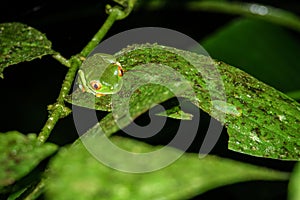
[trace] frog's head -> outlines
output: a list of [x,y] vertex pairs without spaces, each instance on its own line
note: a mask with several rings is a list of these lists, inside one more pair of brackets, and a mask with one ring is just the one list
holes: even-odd
[[[123,70],[120,64],[121,63],[116,62],[114,63],[110,63],[104,70],[99,77],[95,78],[95,74],[93,74],[93,78],[91,80],[91,77],[86,77],[83,71],[79,69],[80,88],[84,91],[91,93],[98,97],[103,96],[107,94],[112,94],[116,93],[120,90],[122,86],[122,82]],[[98,72],[93,72],[96,73]]]
[[93,92],[96,96],[102,96],[106,94],[111,94],[116,93],[120,90],[122,86],[122,82],[123,70],[120,64],[118,63],[112,63],[114,64],[110,64],[101,75],[98,80],[91,80],[89,83],[89,87]]

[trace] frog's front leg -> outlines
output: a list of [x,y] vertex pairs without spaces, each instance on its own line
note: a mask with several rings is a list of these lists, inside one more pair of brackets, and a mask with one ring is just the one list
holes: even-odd
[[78,70],[79,80],[78,78],[79,84],[79,88],[83,91],[81,92],[85,92],[89,89],[85,87],[87,87],[87,86],[84,73],[82,70]]
[[100,93],[96,93],[95,96],[97,97],[101,97],[106,95],[101,93]]

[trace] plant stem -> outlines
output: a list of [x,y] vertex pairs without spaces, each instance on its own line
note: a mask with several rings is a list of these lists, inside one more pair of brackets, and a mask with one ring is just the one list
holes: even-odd
[[57,99],[57,103],[63,105],[65,98],[68,94],[70,90],[74,79],[75,79],[76,73],[82,62],[80,59],[75,56],[70,59],[71,65],[71,66],[66,75],[62,85],[61,90]]
[[47,120],[38,137],[38,139],[42,144],[47,140],[51,132],[56,124],[60,118],[67,116],[71,111],[66,107],[64,103],[64,99],[68,94],[71,89],[72,84],[74,79],[75,79],[76,73],[78,69],[81,64],[80,55],[85,57],[95,48],[108,31],[115,21],[118,14],[119,13],[115,11],[110,13],[107,19],[103,25],[97,33],[88,44],[81,52],[78,56],[74,56],[69,60],[65,59],[59,54],[52,56],[63,64],[70,67],[66,75],[64,80],[58,97],[56,103],[48,107],[49,113],[48,120]]
[[60,117],[60,111],[56,109],[56,110],[53,111],[48,118],[48,119],[41,131],[38,137],[39,138],[37,138],[40,143],[44,143],[48,138],[52,130],[56,124],[58,120]]
[[68,60],[62,56],[61,55],[60,53],[56,53],[58,54],[54,54],[52,57],[57,60],[62,64],[68,67],[70,67],[70,63],[69,60]]
[[74,78],[75,80],[76,73],[82,62],[83,58],[87,56],[99,43],[103,38],[116,20],[123,19],[124,15],[128,16],[128,11],[126,12],[122,11],[121,8],[116,6],[112,8],[108,7],[109,16],[108,17],[102,26],[99,30],[94,36],[91,40],[78,55],[73,56],[70,60],[67,60],[59,54],[55,54],[53,57],[64,65],[69,67],[68,71],[63,82],[59,95],[55,104],[48,106],[49,114],[48,118],[39,135],[37,140],[41,143],[44,143],[48,138],[51,132],[55,126],[59,119],[65,117],[71,113],[70,109],[64,105],[64,100],[70,91]]
[[69,61],[71,61],[71,65],[66,75],[62,85],[61,90],[57,99],[57,102],[53,105],[49,106],[48,109],[50,113],[48,118],[38,137],[38,140],[42,143],[44,143],[48,138],[51,132],[59,119],[65,117],[69,114],[71,113],[70,109],[66,107],[64,103],[64,99],[71,89],[72,83],[75,78],[77,70],[80,66],[81,62],[78,58],[74,57]]
[[99,43],[103,38],[114,23],[118,18],[121,12],[122,12],[119,8],[115,7],[113,8],[111,8],[109,12],[110,12],[108,17],[100,29],[94,36],[92,39],[84,48],[80,53],[81,56],[86,57]]
[[88,43],[80,53],[81,56],[86,57],[87,57],[90,52],[96,47],[103,38],[114,23],[116,20],[120,20],[125,18],[129,15],[133,8],[135,3],[136,3],[136,0],[129,0],[127,7],[123,10],[118,6],[112,7],[109,5],[106,6],[107,11],[109,14],[108,18],[106,20],[100,29],[94,36],[90,42]]

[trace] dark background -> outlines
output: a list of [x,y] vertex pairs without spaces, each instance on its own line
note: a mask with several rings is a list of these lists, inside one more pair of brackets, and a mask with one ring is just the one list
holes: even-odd
[[[54,103],[57,97],[67,69],[49,56],[9,67],[4,72],[4,80],[0,79],[1,97],[0,107],[1,111],[0,132],[15,130],[25,133],[39,133],[47,118],[47,105]],[[86,0],[81,2],[71,1],[53,1],[34,0],[21,2],[9,1],[1,2],[0,11],[0,23],[7,22],[21,22],[31,26],[46,34],[47,38],[52,42],[53,48],[67,58],[81,51],[102,24],[106,18],[104,10],[107,1]],[[107,37],[132,28],[151,26],[170,28],[183,33],[199,41],[211,34],[225,24],[240,16],[215,13],[185,10],[182,6],[182,1],[167,1],[166,5],[158,9],[151,9],[141,2],[139,6],[126,19],[116,22],[108,33]],[[221,195],[223,199],[286,199],[287,182],[272,182],[258,181],[231,185],[213,190],[194,198],[207,199],[214,199]],[[287,171],[291,171],[294,163],[290,162],[275,161],[268,159],[260,159],[228,151],[224,147],[224,142],[220,141],[221,146],[217,154],[247,162]],[[70,143],[78,137],[73,124],[72,115],[59,121],[49,140],[60,145]],[[271,1],[261,0],[254,2],[270,5],[289,10],[300,15],[300,5],[297,0],[281,0]],[[293,35],[299,39],[298,33],[288,30]],[[226,129],[224,135],[223,140],[226,140]]]

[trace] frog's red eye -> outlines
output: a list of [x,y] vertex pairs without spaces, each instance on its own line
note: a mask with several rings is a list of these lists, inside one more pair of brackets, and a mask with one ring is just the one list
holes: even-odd
[[118,76],[121,77],[123,76],[124,72],[121,66],[119,64],[118,69]]
[[97,90],[101,89],[102,86],[100,82],[95,80],[93,80],[90,82],[90,86],[91,85],[93,89]]

